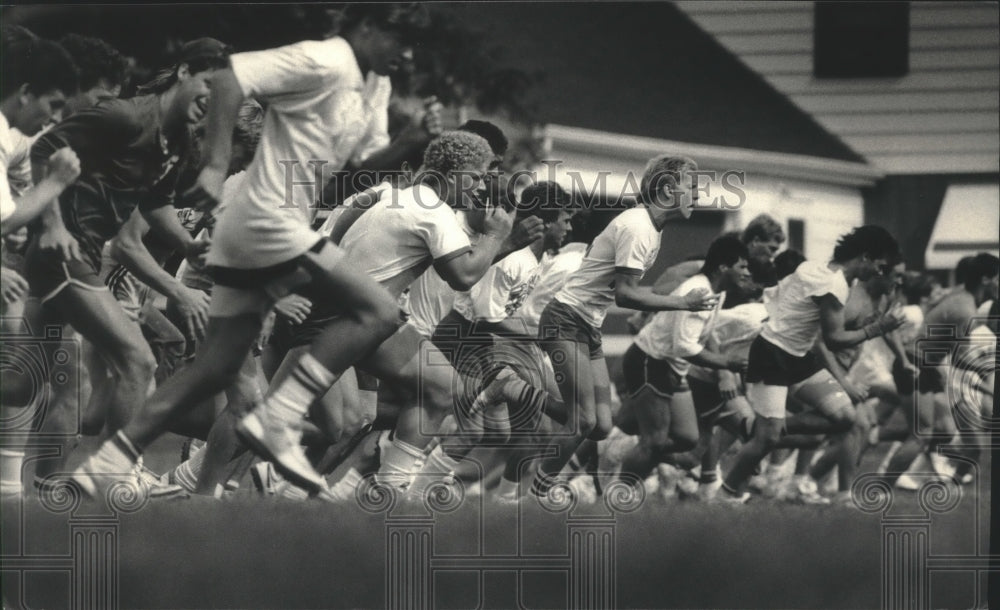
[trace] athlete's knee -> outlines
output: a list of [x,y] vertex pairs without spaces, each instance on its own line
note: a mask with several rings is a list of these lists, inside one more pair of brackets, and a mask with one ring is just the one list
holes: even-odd
[[359,323],[375,335],[386,338],[395,333],[404,322],[401,311],[397,303],[386,294],[383,298],[372,298],[365,306],[360,308],[354,313]]
[[854,428],[858,418],[854,409],[850,407],[846,407],[835,410],[831,415],[830,420],[832,424],[833,432],[846,432]]
[[157,363],[151,348],[144,342],[130,342],[122,346],[117,359],[112,355],[116,369],[125,377],[131,379],[142,379],[151,377],[156,369]]
[[676,432],[672,435],[673,447],[673,451],[677,453],[689,451],[693,450],[698,445],[699,437],[697,429],[692,430],[681,430]]
[[598,420],[597,416],[592,409],[581,409],[577,416],[577,424],[579,436],[588,437],[598,428]]

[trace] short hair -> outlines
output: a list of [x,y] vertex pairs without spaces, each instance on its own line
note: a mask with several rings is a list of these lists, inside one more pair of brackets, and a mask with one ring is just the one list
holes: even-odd
[[647,204],[655,203],[658,192],[665,187],[672,191],[677,189],[680,183],[682,174],[686,171],[694,169],[698,166],[695,161],[688,157],[663,154],[649,160],[644,169],[640,184],[639,200]]
[[733,266],[741,259],[748,260],[749,254],[747,247],[737,236],[730,234],[725,234],[718,237],[711,243],[703,265],[700,272],[707,275],[715,272],[723,265]]
[[970,291],[976,290],[981,284],[983,277],[990,278],[997,277],[1000,273],[1000,258],[988,253],[979,253],[974,258],[970,267],[968,274],[965,278],[963,283],[966,289]]
[[922,273],[914,271],[909,271],[904,274],[902,284],[901,292],[909,305],[916,305],[920,303],[921,299],[930,297],[933,291],[934,286],[937,282],[932,276]]
[[756,239],[762,241],[770,241],[773,237],[780,243],[784,243],[786,238],[783,228],[774,218],[767,214],[760,214],[751,220],[742,233],[741,238],[744,244],[749,244]]
[[805,256],[799,251],[795,249],[788,249],[775,256],[773,263],[778,281],[794,273],[800,264],[806,260]]
[[486,139],[495,156],[504,156],[508,150],[509,142],[503,131],[497,126],[489,121],[477,120],[468,120],[459,127],[458,130],[473,133]]
[[73,57],[79,71],[79,86],[81,90],[88,90],[98,85],[99,81],[103,79],[112,87],[119,86],[124,86],[128,67],[128,60],[116,49],[105,41],[98,38],[84,36],[76,34],[67,34],[59,42],[69,53]]
[[517,207],[518,218],[524,218],[532,216],[537,216],[545,223],[557,221],[561,212],[571,212],[574,204],[574,197],[558,184],[551,181],[542,181],[530,185],[524,189],[521,195],[521,200]]
[[436,172],[444,175],[457,170],[486,163],[494,156],[486,139],[472,133],[461,131],[450,131],[442,134],[433,140],[428,146],[424,154],[423,165],[423,171]]
[[418,41],[427,32],[431,22],[430,14],[424,3],[414,2],[406,3],[384,2],[361,2],[349,4],[340,11],[338,17],[339,25],[338,29],[341,33],[351,31],[367,19],[381,28],[395,31],[401,33],[404,43],[412,43]]
[[965,256],[960,259],[957,264],[955,270],[955,280],[957,285],[964,285],[965,282],[972,268],[976,256]]
[[55,42],[39,38],[24,28],[13,28],[9,30],[5,25],[2,36],[3,47],[0,62],[0,72],[3,76],[0,97],[5,98],[13,94],[23,85],[27,84],[29,90],[36,95],[41,95],[57,90],[68,96],[75,94],[78,88],[78,72],[72,58],[64,48]]
[[870,260],[885,259],[889,265],[895,266],[901,259],[899,247],[895,238],[883,227],[875,225],[865,225],[854,229],[850,232],[840,237],[834,249],[833,256],[833,262],[843,263],[866,254]]

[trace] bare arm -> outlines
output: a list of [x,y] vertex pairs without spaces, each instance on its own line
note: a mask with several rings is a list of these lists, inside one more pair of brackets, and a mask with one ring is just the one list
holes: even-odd
[[118,234],[111,242],[111,256],[124,266],[141,281],[169,298],[174,298],[183,286],[178,280],[164,270],[148,250],[142,240],[150,229],[149,224],[144,220],[143,215],[136,209],[122,227]]
[[902,318],[891,313],[883,315],[878,321],[857,330],[845,330],[844,325],[844,306],[831,294],[827,294],[820,297],[813,297],[814,301],[819,305],[822,336],[823,341],[828,349],[835,351],[856,345],[868,339],[883,335],[899,327],[903,322]]
[[696,289],[685,295],[656,295],[650,287],[639,286],[639,274],[616,272],[614,281],[615,303],[621,307],[645,311],[682,310],[690,310],[695,311],[711,309],[719,298],[710,295],[705,289]]
[[483,276],[492,264],[504,245],[504,238],[496,233],[488,233],[482,236],[474,248],[459,255],[434,262],[434,268],[452,289],[460,291],[470,290]]
[[[202,338],[207,322],[209,299],[205,293],[187,287],[161,267],[141,241],[150,228],[144,218],[148,213],[141,213],[136,209],[111,243],[111,255],[139,279],[174,302],[185,321],[185,331],[188,338]],[[172,207],[168,206],[156,209],[158,218],[170,214],[180,226]]]

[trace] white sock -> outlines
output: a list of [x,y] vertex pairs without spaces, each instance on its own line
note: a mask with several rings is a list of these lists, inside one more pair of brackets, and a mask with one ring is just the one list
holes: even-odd
[[174,482],[182,487],[189,492],[194,492],[197,486],[198,479],[201,473],[205,454],[204,446],[193,451],[189,459],[176,467],[171,474],[170,479]]
[[282,419],[297,422],[304,417],[313,401],[327,392],[337,377],[309,353],[303,355],[289,376],[282,382],[274,393],[264,401],[263,407]]
[[354,494],[355,490],[362,480],[360,472],[352,466],[337,483],[330,488],[329,492],[332,497],[341,500],[348,500]]
[[21,490],[22,484],[22,472],[25,453],[23,450],[8,449],[0,449],[0,486],[4,493],[16,492]]
[[415,462],[422,457],[422,450],[403,441],[397,437],[392,442],[382,453],[381,464],[376,479],[379,483],[399,489],[405,487],[411,480]]
[[415,476],[410,488],[410,493],[417,497],[421,497],[429,486],[433,483],[440,480],[445,476],[452,473],[458,466],[458,462],[449,456],[438,446],[433,450],[420,470]]
[[509,480],[505,477],[502,477],[497,490],[497,494],[503,496],[517,497],[519,494],[519,482]]

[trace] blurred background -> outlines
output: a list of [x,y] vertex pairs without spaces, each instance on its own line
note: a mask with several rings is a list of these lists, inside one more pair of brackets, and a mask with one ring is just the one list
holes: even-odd
[[[615,213],[629,205],[638,180],[630,178],[651,155],[672,151],[688,154],[717,176],[703,178],[702,208],[681,231],[667,231],[657,266],[646,276],[648,282],[669,264],[701,252],[720,231],[741,228],[758,213],[769,213],[785,226],[788,243],[812,258],[827,258],[838,235],[861,223],[883,224],[900,239],[908,268],[936,272],[946,283],[959,258],[982,251],[998,252],[1000,216],[1000,26],[995,2],[684,2],[666,3],[431,3],[435,26],[416,51],[415,64],[394,78],[393,130],[400,130],[422,109],[421,98],[435,94],[446,106],[447,127],[471,118],[488,118],[504,128],[512,142],[506,169],[533,169],[574,189],[587,203],[607,211],[584,214],[579,237],[585,240],[599,232]],[[71,32],[102,37],[133,59],[131,90],[170,60],[184,40],[211,35],[241,50],[266,48],[307,38],[323,39],[336,31],[334,4],[43,6],[5,7],[0,15],[5,23],[22,24],[42,36],[56,38]]]

